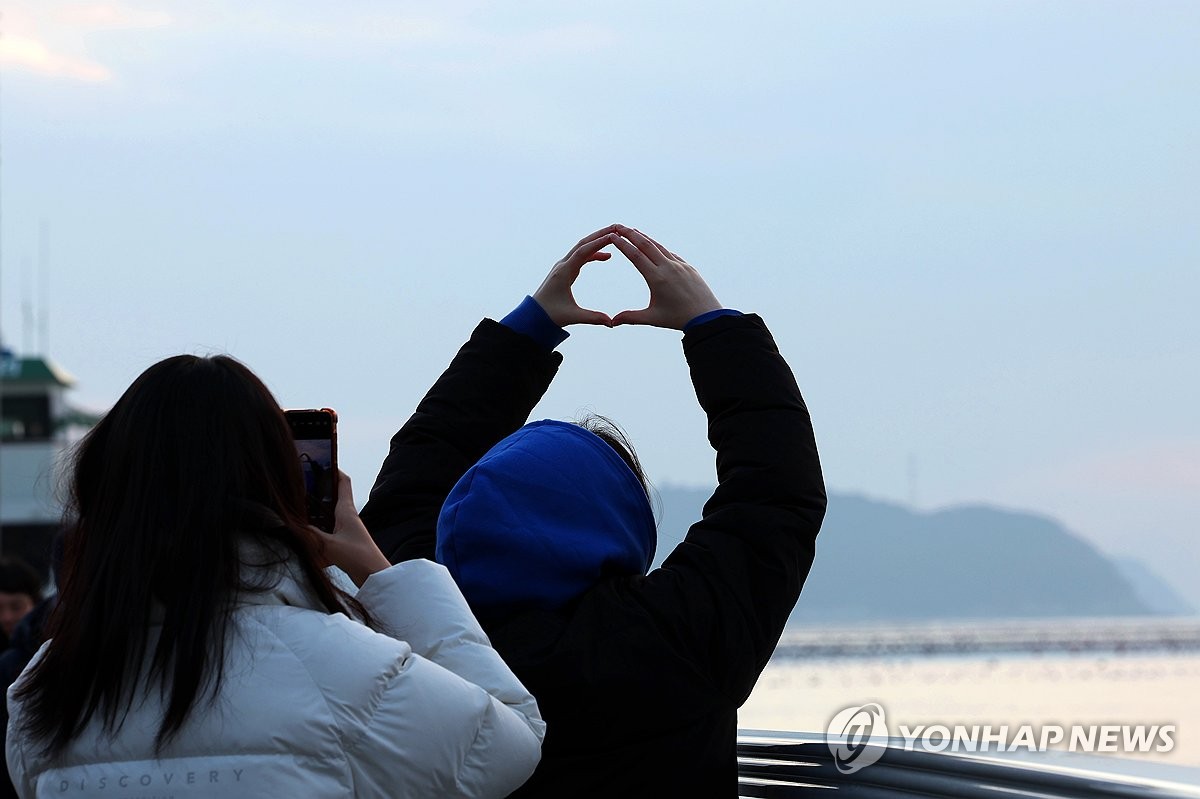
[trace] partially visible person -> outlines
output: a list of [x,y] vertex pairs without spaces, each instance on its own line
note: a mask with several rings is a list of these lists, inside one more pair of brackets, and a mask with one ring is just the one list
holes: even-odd
[[[27,665],[43,642],[45,623],[57,600],[57,595],[52,594],[44,599],[19,622],[14,632],[9,646],[0,656],[0,685],[5,693]],[[14,799],[18,796],[7,769],[0,780],[0,799]],[[8,714],[7,703],[0,703],[0,740],[7,742]]]
[[15,557],[0,558],[0,635],[0,651],[6,649],[18,623],[27,614],[42,600],[42,580],[34,569],[24,561]]
[[[13,683],[44,641],[43,635],[46,622],[57,600],[57,595],[53,594],[44,598],[27,614],[19,622],[12,635],[9,647],[0,654],[0,686],[5,691]],[[6,704],[0,711],[0,718],[7,723],[7,709]]]
[[[12,635],[9,647],[0,654],[0,690],[6,695],[8,689],[27,665],[44,641],[45,624],[57,601],[57,592],[61,587],[60,582],[64,544],[64,537],[61,530],[54,537],[51,548],[51,574],[54,579],[56,592],[42,599],[17,625]],[[6,769],[0,782],[0,799],[17,799],[16,791]],[[7,741],[8,710],[7,702],[0,702],[0,741]]]
[[153,365],[136,380],[77,449],[71,486],[73,526],[67,537],[61,594],[49,623],[48,640],[9,692],[8,769],[19,796],[86,798],[125,795],[259,799],[286,797],[504,796],[524,782],[537,762],[544,729],[535,701],[493,650],[445,568],[425,560],[390,566],[356,515],[349,479],[342,475],[333,534],[308,526],[303,483],[288,424],[270,392],[245,366],[228,357],[177,356]]
[[[810,418],[794,378],[761,319],[723,307],[693,266],[634,228],[611,226],[584,238],[549,274],[538,290],[500,323],[484,319],[396,436],[361,517],[391,561],[435,557],[448,566],[499,652],[536,696],[549,726],[541,764],[517,796],[737,796],[736,716],[770,657],[808,574],[827,501]],[[636,457],[614,432],[549,420],[524,424],[563,361],[552,349],[567,338],[566,325],[648,325],[683,331],[683,348],[716,455],[718,487],[682,543],[652,571],[657,532]],[[611,244],[631,261],[651,289],[649,307],[610,316],[577,306],[571,288],[585,264],[608,259]],[[658,389],[615,372],[610,379],[642,394]]]

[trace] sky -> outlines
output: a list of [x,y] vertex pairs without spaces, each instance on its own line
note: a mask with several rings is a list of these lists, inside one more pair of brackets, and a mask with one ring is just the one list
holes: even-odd
[[[638,226],[690,261],[725,305],[763,316],[809,402],[829,488],[930,509],[978,503],[1051,515],[1107,553],[1140,557],[1200,607],[1200,314],[1200,4],[1192,2],[681,2],[282,2],[24,2],[0,2],[0,334],[18,353],[46,353],[77,379],[73,403],[102,411],[153,361],[180,352],[233,354],[257,371],[287,407],[334,407],[339,411],[341,460],[362,503],[394,432],[481,317],[505,315],[583,235],[613,221]],[[626,427],[657,485],[710,486],[716,474],[676,332],[646,328],[572,328],[561,373],[533,418],[605,413]],[[611,313],[645,305],[647,289],[621,256],[587,267],[576,292],[582,304]]]

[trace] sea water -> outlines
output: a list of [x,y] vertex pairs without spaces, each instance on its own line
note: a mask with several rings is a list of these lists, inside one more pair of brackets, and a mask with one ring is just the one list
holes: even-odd
[[[847,708],[874,703],[884,710],[889,734],[900,737],[902,726],[910,731],[919,726],[1010,728],[1009,741],[1021,726],[1083,728],[1082,734],[1094,727],[1172,727],[1170,751],[1162,751],[1162,737],[1150,751],[1096,750],[1100,754],[1148,759],[1179,766],[1200,767],[1200,649],[1172,645],[1159,651],[1144,645],[1132,649],[1122,640],[1110,640],[1108,649],[1094,641],[1084,652],[1050,646],[1041,652],[995,651],[941,655],[902,654],[847,657],[786,656],[777,651],[739,715],[740,728],[825,732],[834,716]],[[1073,624],[1082,641],[1096,629],[1096,621]],[[929,629],[928,639],[945,638],[945,628]],[[920,625],[907,628],[914,640],[921,637]]]

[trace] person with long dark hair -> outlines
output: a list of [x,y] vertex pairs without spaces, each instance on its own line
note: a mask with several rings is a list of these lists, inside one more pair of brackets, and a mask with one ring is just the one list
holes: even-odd
[[[768,661],[808,574],[827,501],[810,416],[792,373],[760,317],[724,308],[693,266],[636,229],[614,224],[582,239],[551,271],[537,291],[500,322],[483,320],[395,437],[361,517],[392,561],[433,556],[448,566],[497,649],[536,696],[548,725],[542,762],[516,795],[524,797],[737,796],[736,715]],[[563,360],[553,349],[567,337],[565,326],[577,324],[649,325],[683,332],[682,345],[716,456],[718,486],[684,540],[653,570],[657,531],[637,457],[613,430],[552,420],[525,423]],[[608,259],[610,244],[624,254],[645,280],[651,294],[648,307],[609,316],[577,305],[571,288],[584,265]],[[657,387],[638,383],[630,390],[651,393]]]
[[537,762],[544,728],[534,700],[491,647],[444,567],[424,560],[390,566],[355,513],[349,478],[342,474],[334,533],[326,534],[308,525],[303,482],[288,424],[266,386],[248,368],[227,356],[204,358],[184,355],[163,360],[143,372],[78,447],[71,484],[72,526],[67,536],[61,595],[49,623],[48,639],[9,693],[8,766],[20,797],[168,796],[283,797],[505,796],[528,777]]

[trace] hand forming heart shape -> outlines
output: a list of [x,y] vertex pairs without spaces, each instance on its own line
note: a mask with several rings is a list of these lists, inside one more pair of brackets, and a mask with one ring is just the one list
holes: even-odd
[[[697,271],[684,260],[638,230],[619,224],[613,224],[592,233],[580,240],[570,252],[555,265],[532,297],[560,328],[573,324],[591,324],[612,327],[623,324],[646,325],[681,330],[685,324],[699,315],[723,307]],[[572,286],[586,263],[609,260],[611,253],[602,250],[609,245],[615,245],[641,274],[651,292],[648,306],[639,310],[625,310],[612,317],[602,312],[580,308],[573,295]]]

